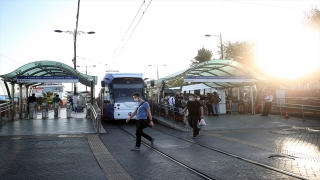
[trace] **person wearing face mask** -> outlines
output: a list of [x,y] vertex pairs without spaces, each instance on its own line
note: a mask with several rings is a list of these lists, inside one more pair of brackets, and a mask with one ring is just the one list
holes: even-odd
[[203,118],[203,108],[199,101],[196,101],[196,99],[195,95],[191,94],[189,96],[189,101],[188,101],[186,106],[183,110],[183,112],[186,112],[187,109],[189,111],[188,120],[189,125],[193,128],[193,138],[196,138],[199,134],[201,129],[197,127],[198,123],[198,120]]
[[135,151],[140,151],[141,140],[141,136],[142,136],[150,141],[152,146],[155,140],[155,138],[153,138],[143,132],[143,128],[145,128],[145,126],[144,126],[147,120],[147,116],[149,116],[150,122],[149,126],[150,125],[152,128],[154,125],[150,109],[149,103],[143,100],[141,97],[140,93],[137,92],[133,94],[133,100],[139,103],[138,107],[130,116],[126,121],[127,124],[133,116],[134,117],[136,114],[136,143],[135,147],[130,150]]

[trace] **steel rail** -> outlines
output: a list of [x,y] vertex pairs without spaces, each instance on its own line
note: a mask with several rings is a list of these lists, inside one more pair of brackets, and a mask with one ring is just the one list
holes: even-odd
[[185,138],[181,137],[175,135],[155,128],[151,128],[155,130],[171,136],[186,141],[190,143],[192,143],[205,148],[208,149],[224,154],[230,156],[234,158],[239,159],[252,164],[263,167],[267,169],[275,171],[289,176],[304,180],[308,180],[309,179],[302,176],[283,170],[267,165],[261,163],[245,158],[241,157],[231,153],[221,150],[218,149],[213,147],[204,145],[193,141]]
[[[146,143],[142,141],[141,143],[147,147],[153,150],[167,158],[176,163],[180,165],[189,170],[205,179],[212,180],[216,179],[214,178],[209,176],[193,167],[186,164],[176,159],[169,155],[154,147],[149,145]],[[118,124],[118,127],[133,137],[136,137],[133,134],[128,131],[124,129],[120,126]]]

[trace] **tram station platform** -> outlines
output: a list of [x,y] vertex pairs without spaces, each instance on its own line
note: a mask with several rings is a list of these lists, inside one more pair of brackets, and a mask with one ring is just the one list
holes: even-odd
[[[108,132],[98,136],[89,132],[95,130],[88,128],[82,130],[80,126],[93,123],[85,121],[85,118],[57,119],[48,119],[42,120],[39,114],[39,119],[34,120],[20,120],[13,122],[9,122],[0,128],[0,179],[147,179],[206,179],[178,163],[186,165],[214,179],[319,179],[320,175],[320,123],[316,121],[306,121],[296,118],[286,119],[271,115],[267,117],[256,115],[233,115],[205,116],[207,125],[201,127],[201,134],[196,139],[192,139],[192,131],[181,131],[166,127],[155,118],[155,128],[147,128],[143,131],[156,139],[153,148],[146,139],[142,138],[141,152],[134,152],[130,150],[135,144],[135,125],[134,121],[127,123],[123,121],[103,122],[104,129]],[[19,128],[15,133],[11,132],[15,127]],[[274,155],[279,155],[278,159],[274,158],[270,158]],[[237,156],[237,158],[230,156],[230,154]],[[260,165],[254,164],[253,162],[260,163]],[[82,116],[79,112],[76,116]],[[290,173],[298,176],[291,176]],[[247,159],[252,162],[242,160]],[[30,121],[29,123],[21,124]]]

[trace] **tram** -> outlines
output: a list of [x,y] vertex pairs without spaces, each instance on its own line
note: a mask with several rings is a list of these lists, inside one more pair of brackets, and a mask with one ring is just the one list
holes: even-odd
[[[143,99],[147,101],[148,99],[147,89],[147,85],[146,80],[141,73],[107,73],[104,78],[101,82],[102,87],[99,93],[98,103],[102,111],[102,119],[107,120],[123,120],[128,118],[134,111],[137,107],[138,103],[133,100],[132,94],[136,92],[140,93]],[[131,118],[135,120],[135,117]]]

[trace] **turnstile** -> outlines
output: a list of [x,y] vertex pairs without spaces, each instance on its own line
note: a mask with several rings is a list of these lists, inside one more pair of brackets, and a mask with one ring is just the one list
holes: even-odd
[[92,104],[88,103],[86,105],[86,118],[92,117],[91,116],[91,105]]
[[71,104],[69,101],[67,104],[66,112],[67,118],[71,118],[71,114],[72,110]]
[[42,103],[42,119],[47,119],[48,117],[48,107],[47,103]]
[[60,118],[60,107],[59,103],[54,103],[54,118]]
[[35,102],[30,102],[29,105],[29,119],[36,119],[37,117],[37,108],[36,110],[37,106],[37,103]]

